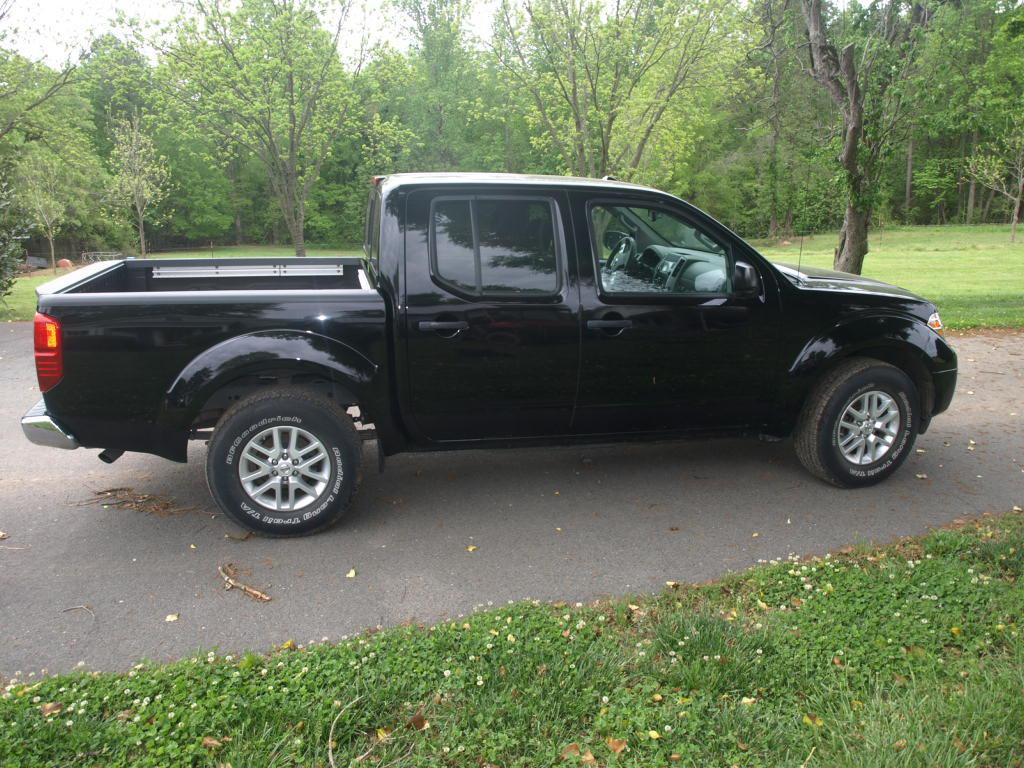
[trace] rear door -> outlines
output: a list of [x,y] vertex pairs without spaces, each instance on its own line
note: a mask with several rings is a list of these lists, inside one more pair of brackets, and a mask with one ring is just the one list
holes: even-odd
[[579,369],[579,301],[566,193],[542,189],[527,192],[441,188],[414,190],[407,197],[405,245],[405,329],[411,416],[420,435],[431,441],[518,438],[569,433]]
[[[740,240],[700,213],[664,199],[640,197],[589,198],[581,191],[574,198],[580,254],[582,332],[580,389],[573,431],[586,434],[679,431],[737,427],[759,423],[767,417],[773,399],[780,320],[777,294],[771,275]],[[743,295],[731,288],[737,260],[751,265],[761,279],[760,291]]]

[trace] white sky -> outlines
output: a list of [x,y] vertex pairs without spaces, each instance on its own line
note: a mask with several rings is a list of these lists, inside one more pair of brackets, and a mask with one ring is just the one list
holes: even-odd
[[[53,66],[58,66],[88,47],[89,40],[110,30],[119,11],[146,23],[167,22],[176,15],[179,6],[171,0],[13,0],[13,8],[4,23],[6,35],[5,45],[34,60],[42,60]],[[382,3],[371,0],[355,0],[347,28],[353,36],[353,44],[364,30],[371,29],[377,41],[387,41],[401,48],[407,42],[397,29],[394,20],[387,20],[379,9]],[[492,0],[475,1],[470,26],[471,35],[486,36],[490,30]]]

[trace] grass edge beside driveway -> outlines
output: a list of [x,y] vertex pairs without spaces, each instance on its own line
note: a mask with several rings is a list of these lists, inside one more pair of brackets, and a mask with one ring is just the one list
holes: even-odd
[[170,665],[140,665],[126,674],[78,673],[40,680],[19,678],[5,686],[0,703],[0,765],[304,765],[349,765],[361,755],[371,764],[411,766],[682,765],[1021,765],[1024,760],[1024,638],[1024,515],[1017,509],[1003,516],[989,516],[880,549],[848,548],[833,556],[775,561],[703,586],[669,584],[660,595],[579,604],[519,602],[426,627],[410,625],[303,648],[290,642],[268,655],[203,653]]

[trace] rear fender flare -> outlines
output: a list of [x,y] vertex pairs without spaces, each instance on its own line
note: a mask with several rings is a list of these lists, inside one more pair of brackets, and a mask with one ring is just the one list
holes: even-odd
[[341,342],[316,333],[284,329],[257,331],[228,339],[210,348],[189,362],[166,391],[160,418],[162,424],[175,429],[188,429],[206,402],[222,387],[236,379],[270,369],[304,371],[323,374],[364,407],[371,406],[372,388],[380,368],[357,350]]

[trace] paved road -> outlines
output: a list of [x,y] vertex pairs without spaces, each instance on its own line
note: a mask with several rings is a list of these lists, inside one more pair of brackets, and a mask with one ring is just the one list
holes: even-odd
[[[205,648],[262,650],[291,638],[303,642],[411,620],[427,621],[471,611],[477,604],[523,598],[583,600],[603,595],[658,590],[666,580],[699,581],[770,558],[916,533],[959,517],[1024,504],[1024,333],[957,338],[963,379],[952,412],[937,420],[903,470],[880,488],[842,492],[811,479],[796,462],[790,445],[745,440],[395,456],[383,475],[368,471],[349,519],[325,534],[301,540],[228,539],[241,532],[211,505],[203,476],[204,447],[194,446],[187,466],[129,453],[111,467],[98,462],[95,451],[57,452],[28,444],[16,421],[37,398],[27,324],[0,324],[0,529],[9,533],[0,550],[0,674],[66,670],[83,660],[89,669],[121,669],[141,658],[168,660]],[[95,490],[121,486],[170,497],[193,512],[164,517],[80,503]],[[246,581],[271,593],[274,601],[262,604],[222,587],[217,565],[237,563]],[[369,445],[366,464],[375,467],[374,446]]]

